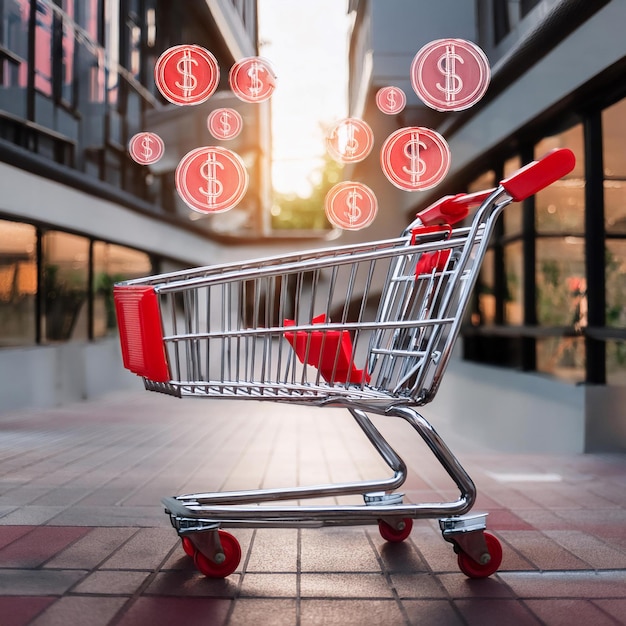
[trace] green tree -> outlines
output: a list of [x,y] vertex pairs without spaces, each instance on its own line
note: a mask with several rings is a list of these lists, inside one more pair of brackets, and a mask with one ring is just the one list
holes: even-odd
[[319,171],[319,180],[308,197],[301,197],[295,194],[276,194],[272,214],[272,228],[278,230],[328,230],[332,227],[325,216],[324,201],[329,190],[342,179],[342,165],[338,163],[326,155],[322,166]]

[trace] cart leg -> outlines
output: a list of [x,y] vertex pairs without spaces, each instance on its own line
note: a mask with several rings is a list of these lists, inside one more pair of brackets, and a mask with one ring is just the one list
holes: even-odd
[[452,544],[458,556],[458,564],[461,571],[471,578],[485,578],[496,572],[502,561],[502,548],[498,538],[485,531],[487,514],[477,515],[465,515],[473,506],[476,496],[476,489],[472,480],[448,447],[430,424],[414,410],[406,407],[391,408],[390,413],[403,417],[417,431],[460,490],[462,499],[467,503],[457,516],[441,519],[439,521],[444,539]]
[[[348,408],[349,411],[368,438],[370,442],[390,468],[394,469],[398,475],[402,475],[404,481],[407,475],[406,464],[393,449],[374,425],[365,412],[359,409]],[[404,541],[410,534],[414,523],[411,518],[389,515],[378,519],[379,532],[386,541],[396,543]],[[377,492],[364,494],[365,505],[397,505],[402,504],[403,494],[399,493]]]
[[467,513],[474,504],[476,497],[476,488],[470,477],[457,459],[429,422],[414,410],[408,407],[392,407],[386,414],[399,416],[406,420],[419,434],[459,489],[463,505],[458,514]]

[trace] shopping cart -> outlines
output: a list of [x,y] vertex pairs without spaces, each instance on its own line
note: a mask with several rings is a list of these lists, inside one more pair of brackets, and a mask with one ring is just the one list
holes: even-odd
[[[497,218],[508,203],[524,199],[567,174],[575,164],[570,150],[559,149],[528,165],[489,191],[445,197],[423,211],[399,238],[177,272],[119,283],[114,289],[124,366],[144,379],[146,389],[182,397],[236,399],[346,408],[393,473],[389,478],[351,483],[182,495],[162,500],[187,554],[192,557],[199,571],[210,577],[226,577],[237,569],[242,553],[237,539],[221,527],[308,527],[377,524],[384,540],[398,543],[409,536],[414,518],[438,518],[443,538],[454,545],[460,569],[469,577],[480,578],[493,574],[501,564],[502,550],[497,538],[486,531],[486,514],[468,514],[477,496],[474,483],[445,443],[416,409],[432,401],[440,385]],[[438,503],[405,503],[397,490],[407,478],[407,466],[374,425],[368,414],[402,418],[418,433],[459,489],[458,500]],[[280,505],[280,501],[305,501],[314,497],[362,495],[364,504],[310,505]],[[469,227],[451,227],[479,204]]]

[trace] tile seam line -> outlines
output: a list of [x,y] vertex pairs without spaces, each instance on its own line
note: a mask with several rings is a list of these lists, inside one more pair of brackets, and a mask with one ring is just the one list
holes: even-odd
[[409,618],[407,611],[402,602],[399,594],[392,580],[390,571],[386,568],[385,564],[376,547],[370,533],[367,529],[362,529],[379,565],[382,574],[386,582],[387,586],[391,591],[392,597],[401,614],[406,625],[411,626],[411,621]]

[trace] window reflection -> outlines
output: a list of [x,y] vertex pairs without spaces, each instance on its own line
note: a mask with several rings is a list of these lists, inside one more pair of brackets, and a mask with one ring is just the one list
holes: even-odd
[[607,242],[606,247],[605,263],[606,281],[606,325],[610,327],[626,327],[626,240],[612,240]]
[[35,310],[35,299],[37,290],[36,229],[30,225],[0,220],[0,347],[34,344],[36,337]]
[[[471,318],[473,324],[491,324],[495,323],[495,307],[494,254],[492,249],[487,251],[481,267],[477,285],[478,299],[478,310]],[[494,170],[489,170],[470,183],[468,186],[468,192],[473,193],[493,188],[496,184]]]
[[585,379],[585,351],[584,338],[580,334],[587,325],[587,301],[584,259],[584,238],[566,237],[564,238],[542,238],[537,241],[537,313],[539,325],[547,326],[568,327],[567,336],[556,336],[537,341],[537,370],[574,382]]
[[0,107],[5,110],[18,115],[23,115],[26,110],[27,62],[29,57],[28,48],[28,27],[30,11],[29,0],[5,0],[0,6],[1,15],[0,44],[6,52],[0,60]]
[[494,325],[496,320],[496,297],[495,293],[494,258],[494,254],[493,250],[487,250],[482,265],[480,274],[478,298],[479,318],[476,322],[488,325]]
[[538,371],[552,375],[560,379],[575,383],[585,381],[585,345],[583,336],[573,336],[571,337],[550,337],[536,341],[537,367]]
[[144,253],[124,247],[104,242],[95,242],[93,250],[94,268],[94,322],[93,331],[94,337],[102,337],[109,334],[117,328],[113,297],[113,287],[116,282],[149,275],[152,270],[150,257]]
[[88,318],[87,303],[89,245],[88,239],[62,232],[51,231],[44,234],[42,238],[42,280],[41,299],[43,332],[41,337],[48,341],[62,341],[72,339],[87,339]]
[[584,256],[584,239],[576,237],[564,238],[542,238],[537,241],[537,261],[536,270],[537,292],[537,315],[539,324],[546,326],[574,326],[584,321],[583,315],[580,310],[580,296],[586,292],[586,286]]
[[585,187],[584,170],[583,131],[582,125],[578,124],[565,132],[545,138],[536,145],[535,152],[535,158],[540,158],[552,149],[559,148],[568,148],[573,151],[576,159],[576,164],[572,172],[536,194],[536,229],[540,233],[584,234]]
[[512,325],[521,325],[524,323],[523,312],[523,258],[522,245],[521,241],[517,241],[504,246],[506,297],[505,298],[505,323]]
[[626,117],[626,98],[616,104],[604,110],[602,114],[603,138],[604,187],[605,215],[606,229],[608,233],[626,234],[626,149],[626,126],[623,121]]
[[35,77],[35,88],[44,94],[50,96],[52,95],[52,61],[53,57],[52,41],[53,13],[52,9],[42,2],[36,2],[35,50],[35,65],[34,69]]

